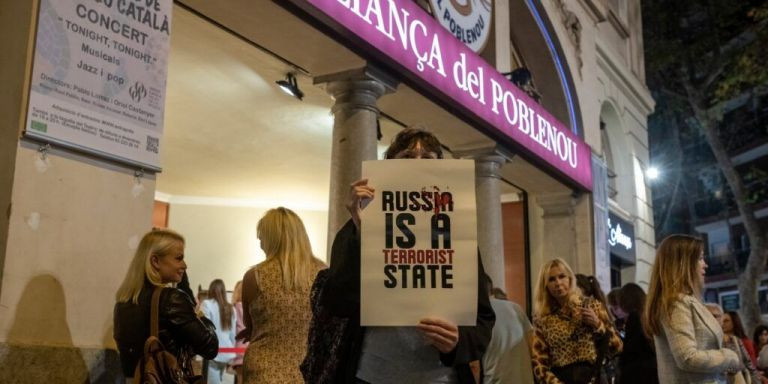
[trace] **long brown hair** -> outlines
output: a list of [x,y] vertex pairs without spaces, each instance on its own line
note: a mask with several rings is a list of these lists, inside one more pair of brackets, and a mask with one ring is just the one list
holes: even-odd
[[232,304],[229,303],[226,298],[226,290],[224,282],[220,279],[215,279],[210,284],[208,292],[208,297],[218,303],[220,320],[222,330],[230,330],[231,325],[233,310]]
[[744,327],[738,312],[732,311],[728,311],[723,314],[729,315],[732,325],[732,333],[740,339],[744,339],[748,338],[744,329]]
[[698,265],[703,249],[703,243],[701,239],[692,236],[678,234],[669,236],[662,241],[658,248],[652,270],[643,319],[643,327],[648,337],[661,334],[662,329],[661,322],[669,320],[673,304],[680,299],[680,295],[691,295],[700,298],[702,290],[702,283],[698,273]]

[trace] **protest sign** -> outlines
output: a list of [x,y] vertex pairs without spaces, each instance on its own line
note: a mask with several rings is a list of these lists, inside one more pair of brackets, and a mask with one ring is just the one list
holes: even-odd
[[375,197],[362,212],[361,219],[361,326],[414,326],[425,317],[439,317],[461,325],[475,325],[477,306],[477,247],[474,160],[426,160],[403,159],[363,162],[363,174],[375,190]]

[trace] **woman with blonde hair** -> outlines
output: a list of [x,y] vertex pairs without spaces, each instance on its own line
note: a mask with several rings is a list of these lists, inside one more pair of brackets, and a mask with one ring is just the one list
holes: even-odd
[[267,259],[244,274],[242,298],[245,328],[241,335],[250,342],[244,357],[244,383],[291,383],[302,382],[299,366],[306,352],[307,335],[311,316],[309,301],[310,289],[318,271],[325,268],[325,264],[313,256],[308,236],[301,220],[294,212],[286,208],[280,207],[268,211],[257,225],[257,235]]
[[653,337],[655,342],[659,381],[663,383],[726,383],[726,373],[735,374],[741,370],[742,366],[735,352],[723,346],[723,332],[718,322],[700,300],[706,267],[704,259],[702,240],[686,235],[671,235],[664,239],[659,246],[653,266],[643,318],[644,330],[649,337]]
[[212,323],[207,319],[197,317],[194,303],[188,294],[172,286],[182,281],[186,271],[186,264],[184,260],[184,238],[176,232],[166,229],[156,229],[144,235],[135,253],[125,278],[116,295],[116,303],[114,309],[114,335],[118,348],[124,374],[130,380],[143,353],[145,340],[150,336],[150,314],[154,291],[158,291],[159,299],[158,310],[159,338],[166,350],[176,356],[187,376],[192,376],[191,359],[196,353],[207,359],[213,359],[218,353],[218,340]]
[[568,264],[560,258],[556,258],[546,263],[541,267],[535,290],[534,334],[532,340],[532,357],[533,371],[538,383],[547,384],[563,383],[576,384],[600,383],[601,362],[608,354],[615,355],[621,351],[622,343],[603,304],[593,298],[579,295],[576,289],[574,273]]

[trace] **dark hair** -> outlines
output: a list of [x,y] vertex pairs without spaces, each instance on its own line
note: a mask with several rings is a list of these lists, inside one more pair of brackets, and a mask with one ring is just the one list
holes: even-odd
[[614,288],[606,295],[607,303],[611,306],[618,306],[619,304],[619,295],[621,288]]
[[747,338],[742,322],[738,313],[734,311],[728,311],[724,313],[729,315],[731,319],[731,323],[733,324],[733,334],[739,338],[743,339]]
[[393,159],[399,153],[403,151],[414,147],[419,142],[424,149],[435,153],[439,159],[443,159],[442,147],[438,139],[431,132],[418,128],[405,128],[396,135],[389,147],[384,154],[385,159]]
[[[576,284],[582,292],[584,296],[591,297],[601,302],[606,311],[608,307],[606,298],[597,280],[594,276],[589,276],[582,274],[575,274],[576,280]],[[609,313],[609,316],[612,317],[612,314]]]
[[768,332],[768,326],[767,326],[763,324],[758,324],[760,325],[757,325],[753,333],[753,339],[754,347],[756,352],[759,352],[762,347],[760,344],[760,340],[759,336],[764,332]]
[[224,282],[220,279],[215,279],[210,284],[208,292],[208,297],[216,301],[219,308],[220,322],[223,330],[227,330],[231,328],[232,306],[226,299],[226,292]]
[[502,289],[497,287],[493,287],[491,290],[491,296],[499,300],[508,300],[508,298],[506,294]]
[[482,279],[486,289],[486,293],[489,297],[493,295],[493,284],[492,280],[488,274],[486,273],[480,278]]
[[627,313],[636,313],[642,318],[643,311],[645,303],[646,295],[642,288],[638,285],[634,283],[627,283],[619,290],[618,299],[618,306]]

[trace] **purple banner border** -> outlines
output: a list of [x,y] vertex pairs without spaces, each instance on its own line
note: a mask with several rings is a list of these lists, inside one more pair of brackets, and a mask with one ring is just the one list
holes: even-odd
[[[531,98],[496,71],[493,67],[455,38],[412,1],[388,0],[288,0],[296,7],[309,15],[319,29],[329,29],[340,38],[354,45],[361,53],[396,70],[427,97],[433,98],[448,109],[458,112],[458,116],[493,138],[510,146],[534,164],[553,171],[555,177],[582,190],[592,191],[591,151],[588,145]],[[281,5],[290,7],[287,1],[276,1]]]

